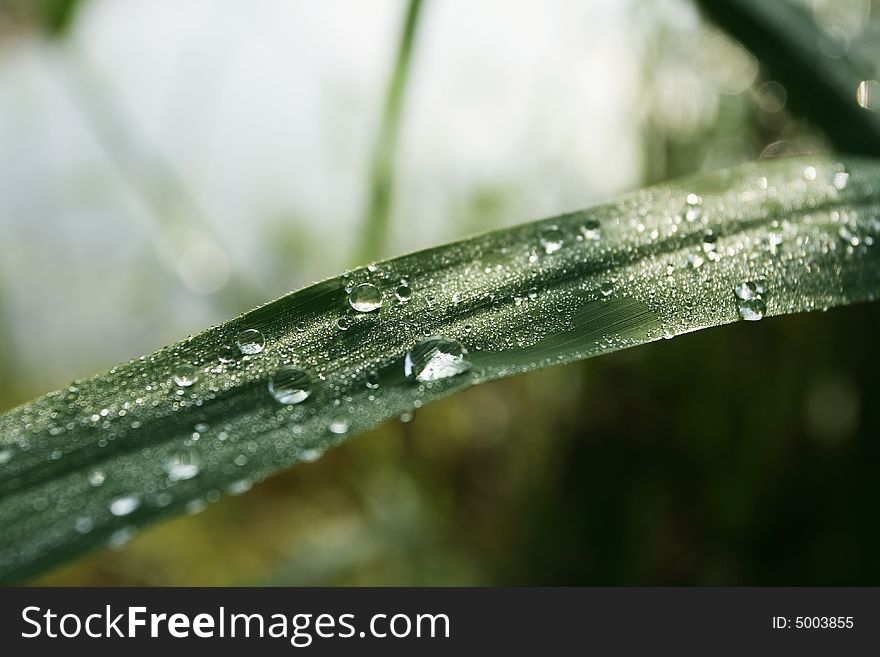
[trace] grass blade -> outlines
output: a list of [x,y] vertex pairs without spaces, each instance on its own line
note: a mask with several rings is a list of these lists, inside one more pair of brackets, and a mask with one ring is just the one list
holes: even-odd
[[21,406],[0,417],[0,581],[18,580],[100,545],[122,543],[144,525],[248,489],[256,481],[402,413],[481,382],[588,357],[695,330],[736,321],[824,308],[873,299],[880,288],[880,259],[875,241],[880,233],[880,164],[863,160],[834,161],[814,158],[764,162],[643,190],[606,205],[500,231],[390,260],[315,284],[188,339]]

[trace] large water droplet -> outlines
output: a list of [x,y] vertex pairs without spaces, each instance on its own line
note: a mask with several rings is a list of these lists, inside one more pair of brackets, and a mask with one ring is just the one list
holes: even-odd
[[140,505],[140,498],[136,495],[126,495],[115,498],[110,504],[109,509],[114,516],[125,516],[136,510]]
[[759,298],[755,297],[747,300],[738,299],[737,305],[739,314],[743,320],[750,321],[757,321],[764,318],[766,311],[766,304]]
[[256,329],[250,328],[241,331],[236,338],[236,344],[240,352],[245,355],[254,355],[262,352],[265,344],[265,339],[262,333]]
[[553,225],[542,229],[539,234],[540,242],[546,254],[552,254],[558,251],[563,247],[564,243],[563,237],[561,232],[557,226]]
[[412,295],[412,291],[410,287],[406,285],[401,285],[396,289],[395,294],[398,300],[402,302],[407,302],[411,299]]
[[608,298],[612,295],[614,290],[614,286],[612,282],[603,282],[600,286],[599,290],[603,298]]
[[196,369],[191,366],[185,365],[177,368],[172,376],[174,383],[181,388],[192,386],[198,379],[198,374]]
[[470,363],[466,360],[467,350],[458,342],[444,337],[434,336],[426,339],[417,344],[406,353],[404,361],[404,372],[407,378],[422,382],[428,382],[452,377],[465,372],[470,368]]
[[200,471],[201,460],[196,450],[185,450],[174,454],[168,458],[162,463],[170,481],[183,481],[191,479],[198,475]]
[[738,283],[734,288],[734,292],[736,297],[741,300],[749,300],[756,297],[758,293],[756,284],[751,281],[744,281],[746,282]]
[[280,404],[297,404],[306,400],[311,395],[311,378],[305,371],[293,366],[286,366],[281,368],[269,378],[268,386],[269,392]]
[[382,304],[382,296],[380,291],[375,285],[368,283],[363,283],[353,288],[349,296],[349,304],[356,311],[364,313],[372,312],[378,310]]

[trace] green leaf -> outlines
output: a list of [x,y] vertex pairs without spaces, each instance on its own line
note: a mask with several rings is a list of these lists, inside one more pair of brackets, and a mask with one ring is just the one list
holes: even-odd
[[823,130],[838,151],[873,156],[880,154],[880,117],[874,112],[858,105],[857,91],[861,82],[866,79],[869,68],[853,53],[845,53],[842,45],[834,43],[829,35],[822,32],[804,9],[786,0],[696,0],[706,15],[753,53],[766,69],[768,76],[780,82],[786,89],[790,106],[798,113]]
[[0,580],[16,581],[100,545],[122,543],[144,525],[246,490],[254,482],[389,419],[480,382],[576,360],[715,325],[872,300],[880,287],[877,238],[880,231],[880,165],[870,161],[813,159],[766,162],[647,189],[602,206],[504,230],[380,263],[305,288],[193,337],[22,406],[0,417]]

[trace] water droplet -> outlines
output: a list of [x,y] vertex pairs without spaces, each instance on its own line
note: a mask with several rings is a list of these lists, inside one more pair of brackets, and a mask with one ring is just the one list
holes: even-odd
[[810,181],[814,181],[817,176],[817,172],[814,166],[808,166],[804,168],[803,175],[806,180]]
[[864,80],[859,83],[856,92],[856,98],[858,105],[866,109],[875,110],[878,108],[878,99],[880,99],[880,83],[876,80]]
[[194,431],[201,434],[207,432],[209,429],[209,425],[203,422],[195,423]]
[[704,235],[702,247],[704,252],[711,260],[716,253],[717,249],[717,236],[710,231]]
[[355,311],[365,313],[376,311],[382,306],[382,296],[380,291],[375,285],[368,283],[363,283],[353,288],[349,296],[349,304]]
[[262,352],[265,344],[265,339],[262,333],[256,329],[250,328],[241,331],[236,338],[236,344],[240,352],[245,355],[254,355]]
[[10,462],[13,454],[11,449],[7,448],[3,448],[5,449],[0,449],[0,465],[6,464]]
[[584,239],[594,241],[599,240],[601,236],[600,231],[600,225],[598,221],[590,220],[584,223],[580,228],[580,232]]
[[350,425],[350,421],[346,415],[338,414],[332,417],[328,426],[330,432],[339,435],[344,435],[349,431]]
[[755,298],[758,294],[756,284],[751,281],[744,281],[746,282],[739,283],[734,287],[734,291],[737,298],[744,301]]
[[612,295],[614,290],[614,286],[612,282],[603,282],[599,288],[601,294],[604,298],[608,298]]
[[201,498],[197,498],[187,502],[184,508],[186,514],[193,515],[203,512],[207,506],[207,502]]
[[420,342],[407,352],[404,361],[404,373],[409,378],[421,382],[428,382],[452,377],[467,371],[470,367],[470,363],[466,359],[467,350],[458,342],[444,337],[434,336]]
[[702,218],[703,212],[701,207],[702,203],[702,198],[696,194],[691,193],[687,195],[686,200],[687,208],[685,212],[685,219],[689,222],[693,222]]
[[75,522],[74,527],[77,532],[81,534],[85,534],[89,532],[93,529],[94,525],[94,521],[92,518],[85,516],[78,518]]
[[198,374],[195,368],[191,366],[184,365],[177,368],[172,377],[175,384],[180,387],[183,388],[192,386],[198,379]]
[[839,236],[843,241],[849,245],[854,247],[859,246],[861,241],[859,236],[853,232],[848,226],[844,225],[845,226],[841,226],[838,232]]
[[185,450],[174,454],[168,458],[163,463],[163,467],[171,481],[183,481],[191,479],[198,475],[200,471],[201,458],[196,450]]
[[229,364],[235,362],[239,354],[238,350],[232,345],[224,345],[219,349],[217,357],[220,363]]
[[351,321],[345,317],[339,317],[336,322],[337,328],[343,331],[345,331],[349,329],[351,325]]
[[367,374],[366,381],[366,387],[370,389],[376,389],[380,386],[378,373],[375,371],[371,371]]
[[[324,450],[312,448],[314,449],[306,449],[300,452],[299,458],[302,462],[311,463],[317,461],[323,456]],[[331,424],[331,432],[343,434],[348,430],[347,424],[344,430],[338,431],[334,431]]]
[[540,242],[546,254],[552,254],[560,250],[564,246],[564,241],[561,232],[557,226],[553,225],[542,229],[539,234]]
[[140,498],[135,495],[126,495],[115,498],[110,504],[109,509],[114,516],[125,516],[136,510],[140,505]]
[[697,269],[701,267],[704,263],[704,259],[701,254],[696,253],[692,253],[687,255],[687,263],[689,267],[693,269]]
[[842,172],[835,172],[832,176],[832,183],[835,188],[839,190],[843,190],[847,186],[849,179],[849,173],[844,171]]
[[411,299],[412,295],[412,291],[410,287],[406,285],[401,285],[396,288],[395,294],[398,300],[402,302],[407,302]]
[[398,417],[402,423],[411,423],[414,418],[414,412],[404,412]]
[[746,300],[738,299],[737,305],[739,314],[741,318],[747,321],[756,321],[760,320],[765,316],[766,310],[766,305],[760,298],[756,297]]
[[90,485],[96,487],[101,486],[105,482],[106,478],[105,474],[102,470],[96,469],[90,472],[88,476],[88,480]]
[[119,548],[126,544],[135,536],[136,532],[132,527],[126,527],[118,530],[113,533],[108,540],[108,545],[113,549]]
[[251,489],[253,485],[252,480],[245,478],[234,482],[227,487],[228,492],[233,495],[239,495],[244,493]]
[[538,289],[535,287],[531,287],[528,291],[527,295],[530,300],[534,300],[538,298]]
[[269,393],[281,404],[297,404],[306,400],[311,395],[311,378],[305,371],[293,366],[286,366],[281,368],[270,377],[268,384]]

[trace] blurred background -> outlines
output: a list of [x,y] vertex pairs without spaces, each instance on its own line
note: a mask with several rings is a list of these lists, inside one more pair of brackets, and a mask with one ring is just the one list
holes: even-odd
[[[787,88],[735,40],[704,19],[690,0],[429,1],[415,8],[403,1],[2,0],[0,18],[0,411],[171,342],[352,265],[515,223],[577,209],[666,178],[781,154],[833,151],[826,133],[789,107]],[[880,308],[874,304],[709,331],[479,387],[418,411],[412,421],[391,423],[205,510],[146,530],[120,550],[99,552],[30,582],[42,585],[179,585],[880,584],[880,530],[876,521],[880,444],[877,331]],[[880,4],[864,0],[814,0],[797,4],[819,25],[829,59],[855,52],[877,62]],[[870,78],[852,90],[852,102],[872,112],[880,84]],[[377,211],[388,219],[388,232],[365,239],[365,227]]]

